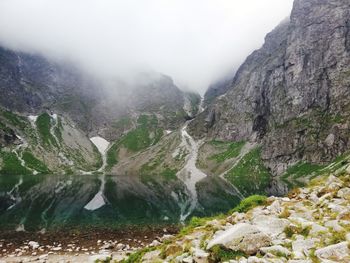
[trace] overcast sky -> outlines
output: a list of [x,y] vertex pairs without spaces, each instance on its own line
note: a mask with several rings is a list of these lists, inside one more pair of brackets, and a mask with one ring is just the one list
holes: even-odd
[[132,72],[153,70],[171,76],[179,86],[203,92],[212,81],[239,66],[251,51],[261,46],[265,35],[270,31],[282,20],[289,15],[292,7],[292,0],[122,0],[0,0],[0,43],[11,48],[42,53],[49,56],[64,57],[77,62],[98,75],[117,75],[121,77],[130,76]]

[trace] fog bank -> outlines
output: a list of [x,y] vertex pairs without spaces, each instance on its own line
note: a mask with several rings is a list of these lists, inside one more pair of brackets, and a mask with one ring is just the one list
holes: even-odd
[[0,43],[5,46],[24,51],[39,52],[47,56],[68,58],[99,76],[108,77],[113,76],[124,78],[132,76],[134,72],[155,71],[171,76],[177,85],[203,93],[211,82],[239,66],[251,51],[261,46],[265,35],[290,13],[292,6],[292,0],[151,0],[144,1],[132,0],[0,0]]

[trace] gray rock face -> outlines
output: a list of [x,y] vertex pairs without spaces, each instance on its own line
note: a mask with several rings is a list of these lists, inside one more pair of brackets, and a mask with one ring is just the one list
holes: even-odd
[[205,92],[203,104],[206,106],[210,104],[214,99],[224,94],[229,90],[231,83],[231,78],[227,77],[227,78],[220,80],[210,85],[207,91]]
[[270,245],[271,239],[267,234],[259,230],[256,226],[244,223],[239,223],[224,231],[216,235],[213,239],[209,241],[207,249],[209,249],[216,245],[221,245],[229,249],[236,251],[243,251],[246,253],[251,255],[256,253],[260,248]]
[[11,129],[7,127],[3,127],[2,129],[0,126],[0,147],[4,147],[11,144],[15,143],[15,142],[17,139],[17,137],[14,131]]
[[266,36],[265,43],[262,48],[252,53],[238,70],[227,93],[214,101],[201,116],[191,123],[191,132],[199,138],[204,131],[209,137],[227,140],[254,140],[262,143],[262,156],[266,164],[275,175],[283,173],[288,166],[301,160],[314,163],[323,163],[329,161],[350,148],[350,125],[348,116],[350,112],[350,2],[341,0],[312,0],[308,1],[296,0],[289,20],[283,22]]

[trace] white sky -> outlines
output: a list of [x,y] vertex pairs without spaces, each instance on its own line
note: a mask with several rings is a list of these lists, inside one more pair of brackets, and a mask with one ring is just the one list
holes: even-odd
[[178,85],[203,92],[209,84],[240,65],[249,53],[262,45],[264,36],[282,20],[289,15],[292,7],[292,0],[123,0],[0,0],[0,43],[11,48],[27,51],[41,52],[45,55],[68,58],[79,63],[89,70],[99,75],[125,77],[137,71],[153,70],[171,76]]

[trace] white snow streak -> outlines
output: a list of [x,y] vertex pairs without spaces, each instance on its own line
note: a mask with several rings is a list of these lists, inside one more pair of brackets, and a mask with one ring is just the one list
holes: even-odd
[[182,140],[181,145],[185,145],[190,154],[187,157],[185,166],[177,174],[178,178],[182,180],[185,184],[189,192],[190,196],[189,204],[185,206],[180,210],[182,210],[180,220],[183,221],[192,213],[196,206],[198,202],[197,196],[196,183],[208,176],[196,167],[196,163],[198,155],[198,151],[200,142],[196,142],[187,132],[186,130],[188,123],[186,125],[181,129]]
[[[105,185],[105,174],[103,173],[99,178],[101,182],[100,188],[98,192],[94,197],[84,208],[91,211],[95,210],[105,205],[106,204],[106,200],[103,193],[104,193]],[[99,172],[103,172],[107,164],[106,158],[106,154],[110,143],[102,137],[96,136],[96,137],[89,138],[95,146],[96,146],[102,157],[103,163],[101,167],[98,171]]]

